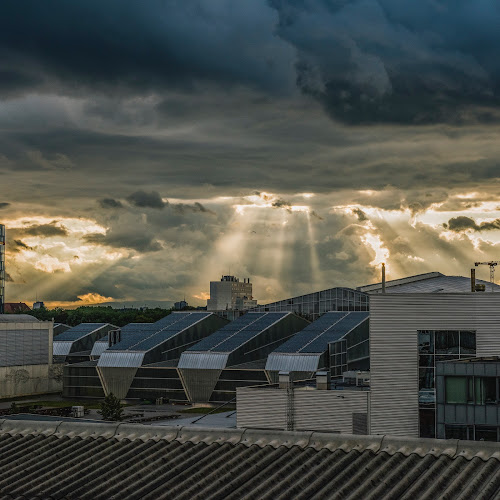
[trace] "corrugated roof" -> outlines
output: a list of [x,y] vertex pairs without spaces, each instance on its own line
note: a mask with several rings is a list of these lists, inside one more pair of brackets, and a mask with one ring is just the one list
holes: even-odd
[[36,318],[30,315],[24,314],[0,314],[0,322],[38,322],[40,321]]
[[396,439],[384,436],[359,436],[304,432],[265,431],[237,429],[205,429],[194,426],[186,427],[147,426],[120,424],[62,422],[6,421],[0,425],[0,492],[3,499],[26,498],[130,499],[234,499],[247,498],[271,500],[341,498],[370,500],[439,498],[456,499],[494,499],[500,496],[500,445],[495,443],[410,439]]
[[[466,293],[471,291],[471,285],[470,278],[459,276],[446,276],[437,272],[404,278],[397,280],[391,280],[386,283],[386,293]],[[381,283],[362,286],[357,288],[370,294],[381,293]],[[491,292],[491,283],[481,280],[476,279],[476,284],[481,284],[485,285],[486,292]],[[500,285],[493,284],[493,288],[495,292],[500,292]]]

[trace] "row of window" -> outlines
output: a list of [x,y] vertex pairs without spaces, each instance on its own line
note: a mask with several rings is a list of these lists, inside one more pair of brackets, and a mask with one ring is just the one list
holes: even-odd
[[466,440],[485,441],[500,442],[500,428],[492,426],[466,425],[445,425],[445,439],[455,439]]
[[475,355],[476,349],[476,334],[474,331],[456,330],[423,330],[418,332],[418,347],[420,355]]
[[456,404],[495,405],[500,403],[500,379],[496,377],[474,376],[445,376],[445,402],[451,404]]

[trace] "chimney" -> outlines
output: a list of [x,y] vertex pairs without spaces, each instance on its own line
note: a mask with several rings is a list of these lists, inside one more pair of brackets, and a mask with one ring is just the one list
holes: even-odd
[[385,263],[382,263],[382,293],[386,293],[386,282],[385,267]]
[[330,388],[331,377],[329,371],[318,371],[316,374],[316,389],[319,390],[329,390]]
[[475,270],[473,267],[471,270],[471,292],[475,292],[476,291],[475,276]]
[[290,385],[291,381],[290,372],[286,371],[280,371],[279,374],[279,389],[288,389]]

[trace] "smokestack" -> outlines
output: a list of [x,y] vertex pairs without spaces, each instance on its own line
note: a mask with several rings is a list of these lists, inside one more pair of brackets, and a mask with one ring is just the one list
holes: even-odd
[[476,291],[475,276],[475,270],[473,267],[471,270],[471,292],[475,292]]
[[385,263],[382,263],[382,293],[386,293],[386,282],[385,267]]

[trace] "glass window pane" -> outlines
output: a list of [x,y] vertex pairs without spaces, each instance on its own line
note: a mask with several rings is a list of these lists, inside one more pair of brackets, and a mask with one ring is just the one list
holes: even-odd
[[459,359],[459,355],[457,354],[451,355],[437,355],[435,356],[435,360],[436,362],[443,361],[450,361],[455,359]]
[[436,354],[459,354],[459,331],[435,331],[435,344]]
[[418,336],[419,354],[434,354],[434,333],[431,331],[419,331]]
[[446,376],[445,379],[445,393],[446,403],[459,404],[461,403],[465,404],[467,401],[467,377],[455,376]]
[[466,440],[468,439],[467,430],[467,426],[463,425],[461,426],[449,425],[445,425],[445,439],[453,439]]
[[419,369],[419,389],[434,389],[434,369],[432,368],[423,368]]
[[419,358],[419,366],[422,367],[433,367],[434,365],[434,356],[430,355],[420,355]]
[[471,331],[460,331],[460,353],[463,354],[476,355],[476,333]]
[[475,404],[481,404],[479,405],[490,404],[496,404],[496,381],[495,377],[475,377]]
[[476,426],[475,433],[475,440],[478,441],[491,441],[496,442],[497,440],[497,428],[495,427],[488,427]]

